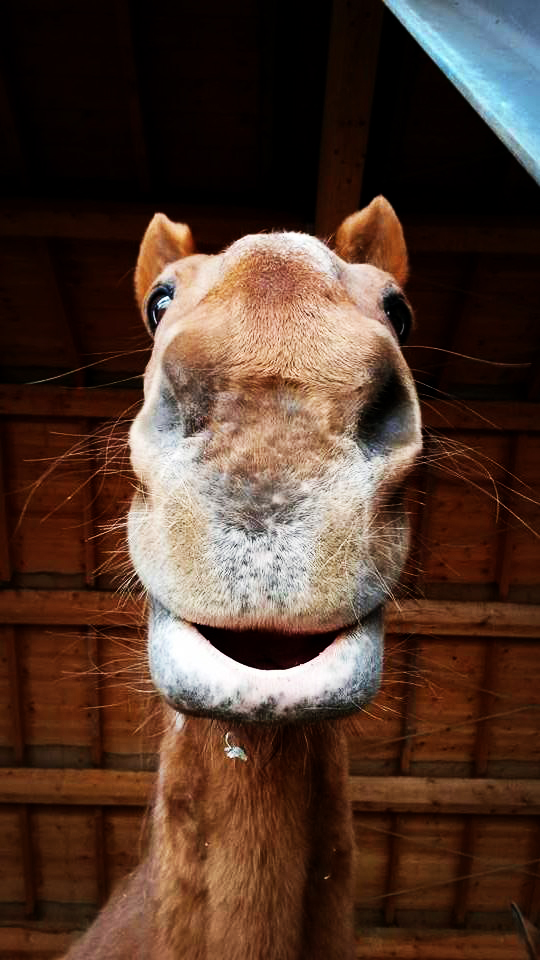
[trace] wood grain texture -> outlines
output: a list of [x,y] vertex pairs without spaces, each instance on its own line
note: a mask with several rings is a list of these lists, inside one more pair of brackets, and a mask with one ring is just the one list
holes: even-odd
[[[514,933],[488,933],[469,931],[375,929],[358,932],[356,957],[360,960],[390,960],[395,957],[401,960],[523,960],[523,947]],[[30,958],[38,955],[42,957],[55,957],[64,952],[77,935],[77,931],[54,931],[41,929],[37,925],[4,927],[0,928],[0,957],[11,958],[15,953]]]
[[[351,799],[355,810],[366,812],[446,813],[451,814],[516,815],[535,816],[540,813],[540,780],[516,780],[412,777],[370,777],[352,776],[350,780]],[[153,773],[96,769],[90,770],[68,770],[24,768],[3,768],[0,786],[0,803],[17,803],[67,805],[144,806],[149,802],[155,778]]]

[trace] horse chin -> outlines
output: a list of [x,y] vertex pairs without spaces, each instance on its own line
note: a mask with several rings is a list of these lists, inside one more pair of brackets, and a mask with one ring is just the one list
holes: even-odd
[[356,711],[373,698],[379,688],[382,665],[383,637],[383,608],[379,606],[359,622],[329,631],[308,633],[250,629],[240,630],[194,624],[178,618],[153,598],[150,609],[149,656],[152,680],[170,705],[179,712],[249,723],[314,722],[324,718],[342,716]]

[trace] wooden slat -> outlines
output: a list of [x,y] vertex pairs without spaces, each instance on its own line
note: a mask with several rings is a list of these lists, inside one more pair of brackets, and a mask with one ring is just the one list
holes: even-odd
[[330,236],[337,228],[342,220],[359,206],[367,146],[383,13],[383,7],[379,0],[356,0],[355,4],[347,0],[333,0],[320,155],[316,221],[316,233],[322,237]]
[[109,891],[106,850],[105,831],[105,812],[103,807],[96,807],[94,814],[94,843],[98,900],[100,906],[104,905],[108,897]]
[[[405,600],[389,606],[386,617],[386,629],[388,633],[414,633],[422,635],[471,637],[488,636],[535,638],[540,637],[540,605],[511,603],[416,600]],[[145,622],[142,607],[134,600],[108,591],[80,590],[7,589],[0,592],[0,622],[15,624],[80,625],[94,626],[105,625],[119,625],[140,626]]]
[[101,766],[103,755],[102,708],[100,688],[100,655],[98,638],[95,629],[90,627],[87,631],[87,648],[89,665],[88,684],[88,698],[90,737],[90,751],[93,765],[97,767]]
[[497,711],[496,683],[496,667],[499,661],[499,641],[493,640],[485,642],[484,655],[484,667],[478,701],[478,714],[479,718],[476,722],[476,738],[474,750],[474,772],[476,776],[485,777],[488,771],[491,740],[491,731],[489,717]]
[[[428,813],[500,815],[510,814],[532,816],[540,814],[540,780],[518,780],[406,777],[374,777],[352,776],[350,780],[351,799],[356,810],[367,812]],[[0,772],[0,803],[142,806],[148,804],[155,778],[153,773],[97,769],[71,770],[24,768],[3,768]]]
[[12,742],[15,763],[24,763],[25,745],[24,720],[21,687],[19,658],[14,626],[1,626],[0,631],[5,636],[7,651],[8,672],[13,736]]
[[34,870],[34,855],[32,837],[32,817],[30,805],[24,802],[19,809],[19,819],[21,838],[21,853],[23,864],[25,899],[25,905],[24,910],[26,918],[33,918],[36,906],[36,882]]
[[[142,384],[140,390],[103,388],[93,389],[31,385],[0,384],[0,415],[22,417],[112,419],[133,419],[143,400]],[[540,432],[540,403],[522,402],[515,403],[482,401],[464,403],[458,400],[427,400],[421,402],[423,420],[425,427],[445,432],[456,430],[481,432],[497,431]]]
[[391,821],[388,855],[386,867],[385,888],[383,903],[384,919],[386,924],[393,925],[396,919],[397,899],[392,893],[396,888],[396,878],[399,870],[401,847],[399,834],[403,834],[404,830],[402,820],[397,814],[393,814]]
[[459,878],[455,885],[455,899],[453,911],[453,923],[461,928],[466,922],[471,884],[470,867],[471,861],[474,856],[475,842],[475,831],[476,823],[474,818],[468,817],[465,821],[458,868],[457,873]]
[[[515,933],[507,933],[445,930],[381,929],[368,928],[357,933],[356,955],[357,960],[438,960],[524,960],[525,952]],[[77,931],[60,931],[46,930],[37,925],[0,927],[0,957],[10,958],[17,954],[32,956],[36,954],[53,957],[57,957],[66,951],[77,935]]]

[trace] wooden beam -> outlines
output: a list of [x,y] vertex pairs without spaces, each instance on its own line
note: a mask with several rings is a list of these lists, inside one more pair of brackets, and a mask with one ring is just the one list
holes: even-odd
[[[536,875],[532,881],[530,888],[530,892],[526,912],[527,917],[533,924],[538,925],[540,918],[540,873],[537,868]],[[537,821],[532,853],[534,858],[540,857],[540,823]]]
[[0,592],[0,622],[18,624],[74,625],[95,626],[111,625],[140,627],[144,621],[142,606],[130,598],[123,598],[114,592],[91,590],[5,590]]
[[[356,960],[440,960],[523,960],[525,954],[524,949],[516,934],[512,933],[422,929],[382,929],[370,927],[357,931]],[[36,923],[23,926],[0,926],[0,957],[11,960],[12,956],[45,957],[57,957],[66,951],[80,931],[44,929],[44,925]]]
[[57,958],[65,953],[80,931],[54,931],[41,929],[39,924],[29,925],[22,927],[0,925],[0,957],[10,960],[14,957],[20,957],[27,956],[32,960],[36,957],[43,958]]
[[28,172],[24,156],[14,114],[12,110],[8,92],[3,75],[0,72],[0,125],[3,162],[7,168],[7,175],[19,179]]
[[483,932],[424,929],[420,930],[388,929],[374,929],[368,928],[358,933],[356,960],[417,960],[524,960],[524,950],[515,933]]
[[[155,211],[155,205],[101,203],[98,210],[91,202],[34,201],[4,198],[0,211],[0,237],[40,237],[93,240],[108,240],[138,243]],[[438,217],[404,218],[404,225],[408,246],[412,252],[445,253],[508,253],[540,255],[540,234],[536,218],[532,217]],[[228,207],[200,207],[174,203],[164,210],[170,218],[188,222],[194,231],[196,241],[205,248],[218,249],[247,233],[273,229],[305,230],[308,226],[305,221],[287,212],[270,209]]]
[[88,663],[88,690],[87,694],[91,758],[94,767],[101,767],[103,756],[102,709],[100,683],[101,681],[99,640],[95,628],[89,627],[86,632]]
[[462,258],[464,262],[460,266],[460,275],[455,289],[449,291],[448,304],[444,311],[445,315],[445,327],[443,336],[437,345],[443,350],[438,354],[441,364],[435,384],[437,391],[448,393],[448,386],[452,381],[452,371],[455,367],[456,358],[455,354],[458,353],[464,326],[466,308],[470,298],[475,293],[475,283],[478,277],[480,258],[478,254],[468,254]]
[[352,776],[350,780],[350,790],[352,802],[355,809],[363,812],[428,813],[498,815],[519,815],[532,816],[540,812],[540,780],[519,780],[407,777],[370,777]]
[[[388,633],[472,637],[482,636],[536,638],[540,637],[540,605],[511,603],[416,600],[404,600],[389,606],[386,616],[386,629]],[[145,619],[142,606],[132,598],[106,591],[86,590],[7,589],[0,592],[0,622],[11,624],[80,625],[90,626],[117,625],[140,627]]]
[[42,279],[43,287],[42,294],[54,313],[56,323],[60,330],[68,361],[72,368],[72,373],[75,379],[75,383],[80,387],[84,384],[84,375],[80,344],[77,339],[74,327],[71,323],[67,312],[53,257],[48,242],[44,239],[35,243],[34,256]]
[[[77,240],[107,240],[139,244],[149,222],[156,211],[156,205],[100,203],[98,210],[93,203],[47,202],[5,199],[0,210],[0,236],[61,238]],[[306,222],[286,212],[267,209],[243,209],[237,207],[223,208],[217,207],[205,208],[174,204],[166,204],[165,212],[170,218],[190,223],[197,244],[207,250],[217,250],[246,234],[271,229],[301,230],[306,228]]]
[[0,581],[9,582],[12,576],[12,570],[10,546],[10,542],[11,536],[7,517],[5,480],[3,428],[0,422]]
[[412,252],[420,252],[446,254],[464,254],[487,253],[492,254],[507,253],[540,255],[540,232],[533,218],[498,218],[487,216],[461,217],[404,217],[403,224],[407,245]]
[[504,490],[502,497],[503,508],[498,517],[496,567],[495,577],[498,588],[498,599],[503,601],[507,599],[511,587],[513,553],[512,548],[514,531],[511,525],[519,513],[518,497],[512,487],[517,475],[519,452],[519,435],[514,434],[509,437],[508,444],[508,451],[505,465],[506,475],[510,488]]
[[366,155],[383,13],[383,6],[379,0],[333,0],[319,168],[316,220],[316,232],[318,236],[327,237],[334,233],[340,222],[359,206]]
[[[94,521],[95,489],[94,478],[96,467],[93,452],[93,448],[90,443],[87,450],[87,457],[82,468],[84,472],[83,484],[81,490],[83,505],[83,516],[82,529],[85,582],[88,587],[93,587],[95,582],[96,570],[95,526]],[[91,423],[87,420],[83,420],[81,427],[81,431],[83,435],[89,436],[91,432]]]
[[421,400],[422,418],[425,427],[438,430],[444,433],[455,430],[460,431],[490,432],[494,431],[517,432],[538,432],[540,428],[540,405],[532,402],[516,402],[484,401],[476,402],[462,401],[458,398],[446,400]]
[[476,834],[476,823],[475,818],[467,817],[463,827],[463,835],[461,845],[461,851],[458,862],[457,873],[457,879],[454,890],[454,904],[452,912],[452,917],[454,925],[461,927],[465,926],[467,916],[471,886],[471,861],[474,857]]
[[139,185],[144,191],[148,191],[150,187],[150,176],[147,151],[139,93],[129,5],[129,0],[114,0],[114,9],[116,17],[117,27],[116,49],[122,64],[130,124],[132,144],[136,165]]
[[105,811],[103,807],[99,806],[94,809],[94,844],[98,901],[100,907],[104,905],[109,895],[109,888],[106,849],[105,820]]
[[398,834],[404,834],[404,828],[401,817],[394,813],[391,819],[388,854],[386,867],[385,888],[383,903],[384,920],[387,925],[394,925],[396,918],[396,910],[398,905],[397,898],[392,894],[396,887],[396,879],[398,875],[401,850],[401,841]]
[[96,389],[60,387],[0,385],[0,415],[9,416],[56,418],[79,418],[131,420],[141,405],[143,396],[141,383],[141,390],[100,388]]
[[[353,775],[350,779],[350,793],[354,809],[361,812],[420,813],[538,816],[540,812],[540,780],[520,780],[410,777],[398,776],[368,777]],[[0,771],[0,803],[14,803],[99,806],[145,806],[150,801],[155,780],[155,773],[93,769],[74,770],[68,769],[3,768]]]
[[[140,390],[125,389],[66,387],[0,384],[0,415],[25,417],[109,419],[132,420],[143,401],[142,382]],[[540,432],[540,403],[524,402],[464,402],[457,399],[451,400],[421,400],[422,416],[425,427],[444,433],[454,431],[492,432],[502,430],[508,432]]]
[[415,633],[425,635],[438,635],[467,637],[492,636],[535,638],[540,637],[540,605],[506,603],[434,601],[429,600],[413,601],[406,600],[399,604],[399,608],[391,606],[388,611],[386,623],[388,633]]
[[0,632],[5,638],[7,650],[7,657],[9,692],[11,707],[12,733],[12,742],[14,759],[16,763],[20,764],[24,763],[25,747],[25,738],[23,704],[22,699],[20,669],[18,650],[14,626],[0,626]]
[[24,885],[25,893],[25,904],[24,908],[25,916],[30,919],[34,917],[36,906],[36,887],[34,867],[34,857],[32,837],[32,815],[31,808],[29,803],[23,803],[20,807],[18,813],[21,838],[21,852],[23,864]]
[[146,806],[151,797],[155,777],[154,773],[92,769],[73,770],[67,769],[6,768],[0,768],[0,803],[14,803],[99,806]]

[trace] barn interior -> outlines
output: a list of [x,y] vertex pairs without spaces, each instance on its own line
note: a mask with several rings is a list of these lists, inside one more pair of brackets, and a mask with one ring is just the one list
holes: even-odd
[[141,235],[156,209],[190,224],[200,251],[215,252],[245,233],[286,228],[331,238],[342,218],[382,192],[403,221],[412,266],[408,291],[417,325],[404,352],[417,380],[424,418],[425,450],[408,490],[413,544],[401,591],[388,610],[385,682],[350,743],[351,787],[357,841],[356,914],[358,958],[525,958],[508,907],[513,900],[532,921],[540,921],[540,446],[539,187],[380,0],[258,3],[254,0],[193,5],[139,0],[7,0],[2,9],[0,95],[0,418],[0,957],[29,960],[58,956],[95,915],[115,884],[140,858],[159,736],[159,707],[144,664],[144,609],[126,557],[123,521],[132,489],[125,434],[141,400],[142,374],[151,349],[133,298],[133,272]]

